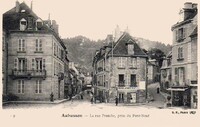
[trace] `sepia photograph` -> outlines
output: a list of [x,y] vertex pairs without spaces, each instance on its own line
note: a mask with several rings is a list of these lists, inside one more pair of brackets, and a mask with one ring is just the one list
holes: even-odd
[[[1,47],[2,81],[1,90],[2,94],[1,105],[1,117],[8,121],[26,118],[31,121],[31,119],[47,118],[49,126],[61,126],[61,123],[69,122],[71,126],[91,126],[97,121],[108,121],[102,122],[102,126],[128,126],[139,125],[143,121],[148,121],[147,126],[180,126],[189,126],[198,127],[195,121],[199,118],[198,105],[198,30],[198,0],[188,0],[166,1],[153,0],[149,1],[121,0],[118,1],[114,0],[56,0],[49,1],[41,0],[5,0],[1,2],[1,32],[2,43]],[[59,124],[50,124],[51,119],[57,121],[63,121]],[[161,124],[168,119],[174,121]],[[160,124],[153,125],[160,118]],[[83,121],[83,125],[74,121]],[[192,119],[192,124],[186,122]],[[89,121],[95,122],[88,125]],[[124,124],[119,122],[120,120],[124,121]],[[145,122],[140,125],[144,126]]]

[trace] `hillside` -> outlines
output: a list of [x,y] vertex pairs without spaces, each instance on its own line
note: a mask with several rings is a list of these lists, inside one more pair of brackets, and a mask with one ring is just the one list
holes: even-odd
[[[63,40],[68,50],[69,55],[68,53],[69,60],[80,64],[81,65],[86,68],[88,68],[88,71],[92,71],[92,60],[94,56],[95,51],[101,48],[104,44],[105,40],[102,40],[94,41],[82,36],[76,36],[76,37],[64,39]],[[146,39],[140,38],[135,38],[138,42],[138,43],[142,49],[150,50],[152,48],[156,48],[161,49],[166,55],[171,49],[171,45],[166,45],[160,42],[151,41]]]

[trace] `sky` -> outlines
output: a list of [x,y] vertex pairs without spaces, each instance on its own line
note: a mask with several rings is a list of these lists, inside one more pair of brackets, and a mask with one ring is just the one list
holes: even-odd
[[[198,0],[136,0],[75,0],[18,0],[20,3],[24,1],[29,7],[32,1],[33,5],[33,10],[38,16],[44,20],[48,18],[50,12],[50,18],[56,21],[59,25],[59,32],[61,37],[64,38],[73,37],[78,35],[82,35],[87,37],[92,40],[105,39],[108,34],[113,34],[116,27],[118,24],[122,31],[128,27],[131,35],[134,37],[140,37],[154,41],[158,41],[167,44],[172,44],[172,37],[171,26],[179,21],[179,10],[183,7],[185,2],[193,2],[198,3]],[[16,0],[1,0],[0,5],[3,5],[0,10],[1,14],[7,11],[15,6]]]

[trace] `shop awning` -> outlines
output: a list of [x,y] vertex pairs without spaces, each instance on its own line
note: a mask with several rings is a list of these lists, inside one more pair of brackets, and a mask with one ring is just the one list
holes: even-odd
[[184,91],[188,89],[189,88],[169,88],[166,90],[171,91]]

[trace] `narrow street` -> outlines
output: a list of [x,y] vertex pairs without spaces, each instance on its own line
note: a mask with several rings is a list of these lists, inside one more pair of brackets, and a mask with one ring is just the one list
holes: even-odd
[[160,93],[161,92],[157,93],[157,88],[159,87],[159,83],[155,83],[148,85],[148,90],[149,94],[153,97],[153,101],[150,102],[146,105],[151,106],[153,106],[159,108],[164,108],[165,104],[165,97]]
[[159,85],[158,83],[154,83],[154,84],[149,85],[148,89],[150,94],[153,96],[154,100],[146,104],[130,105],[125,105],[121,103],[117,106],[116,107],[114,103],[99,103],[99,102],[91,104],[90,99],[90,94],[87,93],[87,91],[84,91],[83,94],[83,99],[81,99],[79,95],[76,95],[72,100],[68,100],[64,102],[57,104],[7,104],[2,108],[7,109],[39,109],[43,108],[48,109],[48,108],[69,109],[90,109],[100,109],[117,108],[135,108],[133,109],[142,108],[163,108],[165,103],[165,98],[159,93],[160,94],[155,93],[157,92],[156,90]]

